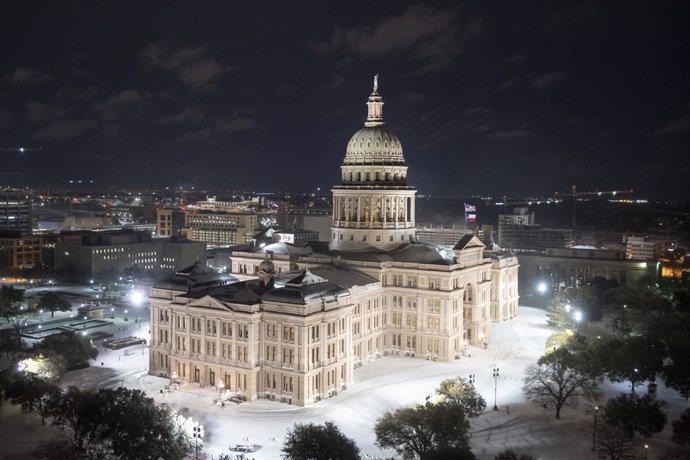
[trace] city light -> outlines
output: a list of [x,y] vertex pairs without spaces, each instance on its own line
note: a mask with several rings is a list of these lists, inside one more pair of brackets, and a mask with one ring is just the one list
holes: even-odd
[[575,322],[579,323],[582,321],[583,317],[582,311],[576,310],[573,315]]
[[538,292],[541,294],[545,294],[547,290],[547,284],[544,282],[540,282],[537,287]]
[[145,298],[143,293],[139,290],[136,290],[131,292],[130,297],[130,301],[135,305],[140,305],[144,302]]

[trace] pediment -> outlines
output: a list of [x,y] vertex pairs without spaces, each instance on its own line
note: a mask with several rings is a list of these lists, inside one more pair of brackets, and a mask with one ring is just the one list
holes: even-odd
[[462,237],[456,244],[453,249],[456,252],[461,252],[470,249],[485,248],[485,246],[481,240],[477,236],[468,234]]
[[191,307],[209,308],[212,309],[225,311],[229,311],[229,308],[223,303],[213,297],[209,295],[206,295],[189,303],[188,306]]

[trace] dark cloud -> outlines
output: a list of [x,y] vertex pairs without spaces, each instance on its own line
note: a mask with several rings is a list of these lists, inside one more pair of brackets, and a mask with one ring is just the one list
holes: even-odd
[[120,117],[121,114],[133,106],[139,105],[143,99],[139,91],[132,89],[128,89],[119,92],[109,97],[102,102],[94,105],[101,113],[105,121],[113,121]]
[[168,125],[185,124],[185,125],[202,123],[206,121],[206,116],[203,109],[198,107],[187,107],[178,113],[162,116],[153,122],[158,125]]
[[518,80],[518,76],[515,76],[511,78],[502,82],[499,86],[499,91],[503,92],[512,87],[513,87]]
[[35,101],[30,101],[25,103],[25,110],[26,112],[25,117],[30,125],[44,125],[51,119],[54,113],[54,109],[50,105]]
[[251,118],[241,117],[232,117],[230,118],[220,118],[216,121],[215,126],[218,131],[226,134],[230,134],[241,131],[259,130],[264,127],[257,121]]
[[553,71],[546,73],[542,74],[535,77],[531,80],[531,87],[534,89],[545,89],[551,86],[555,83],[562,80],[568,78],[568,74],[563,71]]
[[86,55],[82,53],[76,53],[71,55],[69,60],[70,72],[74,75],[79,77],[88,76],[94,72],[92,65]]
[[411,105],[424,100],[426,96],[420,92],[401,92],[398,96],[398,100],[401,105]]
[[8,127],[12,125],[14,117],[12,113],[8,110],[6,109],[0,109],[0,129],[3,129]]
[[437,8],[423,4],[412,6],[400,15],[386,18],[373,25],[358,25],[351,28],[336,26],[330,40],[311,43],[311,48],[318,54],[325,56],[348,54],[366,58],[389,58],[403,54],[423,63],[418,73],[443,70],[462,52],[463,45],[466,41],[481,34],[484,26],[479,18],[462,21],[459,8]]
[[5,80],[17,86],[22,85],[30,86],[39,85],[52,82],[53,78],[49,73],[43,73],[39,71],[24,67],[18,67],[11,73],[6,76]]
[[467,117],[474,117],[478,116],[485,117],[490,115],[491,111],[489,108],[480,106],[476,106],[467,109],[463,111],[463,115]]
[[505,59],[502,63],[502,65],[512,65],[520,63],[524,61],[525,60],[525,56],[521,53],[517,53]]
[[687,115],[668,124],[663,127],[656,130],[651,133],[653,135],[667,135],[690,130],[690,114]]
[[57,141],[62,141],[78,137],[84,133],[97,127],[96,121],[84,119],[85,120],[54,120],[46,127],[35,132],[33,136],[36,140]]
[[215,56],[209,53],[206,45],[188,46],[181,46],[167,40],[160,40],[149,45],[141,52],[140,56],[147,68],[155,68],[172,72],[186,85],[193,88],[200,88],[213,82],[229,69],[219,63]]
[[92,102],[100,93],[100,88],[94,85],[81,87],[67,87],[59,89],[56,93],[56,101],[58,105],[69,107],[76,103]]
[[518,138],[527,137],[532,134],[528,131],[523,129],[513,129],[509,130],[497,130],[485,137],[490,138]]
[[207,142],[212,141],[218,136],[214,128],[206,127],[201,129],[184,134],[176,138],[173,142],[175,144],[185,144],[193,142]]

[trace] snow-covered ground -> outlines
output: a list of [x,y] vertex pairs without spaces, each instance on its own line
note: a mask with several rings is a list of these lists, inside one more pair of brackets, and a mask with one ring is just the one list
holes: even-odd
[[[141,346],[115,351],[101,349],[101,353],[91,368],[69,373],[62,383],[94,388],[123,385],[144,390],[158,402],[167,404],[204,424],[206,436],[204,451],[209,454],[227,453],[229,446],[248,440],[257,446],[248,458],[261,459],[278,459],[286,430],[296,423],[333,421],[348,436],[355,440],[363,453],[369,456],[395,456],[392,451],[383,452],[375,445],[374,424],[383,413],[424,400],[426,396],[431,395],[442,379],[473,374],[477,377],[475,384],[486,400],[488,408],[485,414],[472,421],[471,445],[479,459],[493,459],[497,452],[508,447],[526,449],[543,459],[594,459],[598,457],[591,449],[591,433],[588,428],[592,420],[585,403],[574,409],[564,409],[561,420],[555,420],[553,411],[524,402],[521,391],[524,369],[543,355],[545,339],[553,332],[547,327],[544,310],[521,306],[518,318],[508,322],[493,325],[491,345],[486,349],[473,349],[470,356],[452,363],[440,363],[405,357],[383,357],[355,370],[355,384],[335,397],[308,407],[298,407],[267,400],[240,404],[228,403],[223,407],[213,404],[218,390],[188,386],[169,392],[162,392],[169,380],[147,375],[148,353]],[[689,405],[674,392],[660,386],[659,398],[668,401],[669,422]],[[132,323],[119,319],[113,327],[118,336],[134,335],[147,337],[147,322],[140,326]],[[654,458],[669,446],[670,427],[649,442],[648,458]],[[601,402],[622,391],[630,391],[626,384],[606,384]],[[497,411],[492,410],[494,402],[494,381],[491,370],[497,366],[501,372],[497,384]],[[6,410],[0,420],[0,445],[3,441],[3,427],[12,417],[5,418]]]

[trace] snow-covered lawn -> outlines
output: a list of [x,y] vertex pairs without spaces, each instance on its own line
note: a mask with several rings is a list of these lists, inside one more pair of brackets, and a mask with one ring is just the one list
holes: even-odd
[[[248,458],[261,459],[279,459],[285,432],[295,423],[334,421],[347,436],[354,439],[366,456],[394,456],[393,451],[384,452],[375,446],[374,423],[385,412],[421,401],[432,394],[442,379],[472,374],[476,376],[476,386],[486,399],[488,408],[485,414],[472,421],[471,445],[479,459],[492,459],[497,452],[507,447],[529,450],[541,459],[595,459],[599,457],[591,449],[591,433],[588,428],[593,417],[586,412],[586,402],[576,409],[564,409],[561,420],[555,420],[554,411],[524,402],[521,391],[523,371],[543,354],[545,340],[553,332],[546,327],[544,310],[521,306],[518,318],[504,323],[493,325],[491,345],[486,349],[473,349],[470,356],[452,363],[440,363],[398,356],[381,358],[355,370],[355,384],[335,397],[304,408],[266,400],[241,404],[227,403],[224,408],[214,404],[215,390],[183,387],[175,391],[160,393],[169,380],[147,375],[148,353],[141,354],[141,347],[134,347],[130,352],[103,350],[92,368],[69,373],[62,384],[76,384],[81,387],[125,386],[144,390],[159,403],[166,403],[201,422],[205,426],[206,440],[204,451],[210,454],[227,453],[229,446],[248,440],[258,447]],[[669,422],[689,405],[674,392],[660,385],[659,397],[668,402]],[[654,458],[669,446],[670,426],[649,443],[649,459]],[[605,395],[600,402],[630,388],[624,384],[606,384],[603,388]],[[494,381],[491,370],[495,367],[500,369],[497,396],[498,411],[493,411],[494,397]],[[130,323],[128,329],[120,334],[146,336],[147,323],[140,329]],[[9,421],[3,410],[0,434]]]

